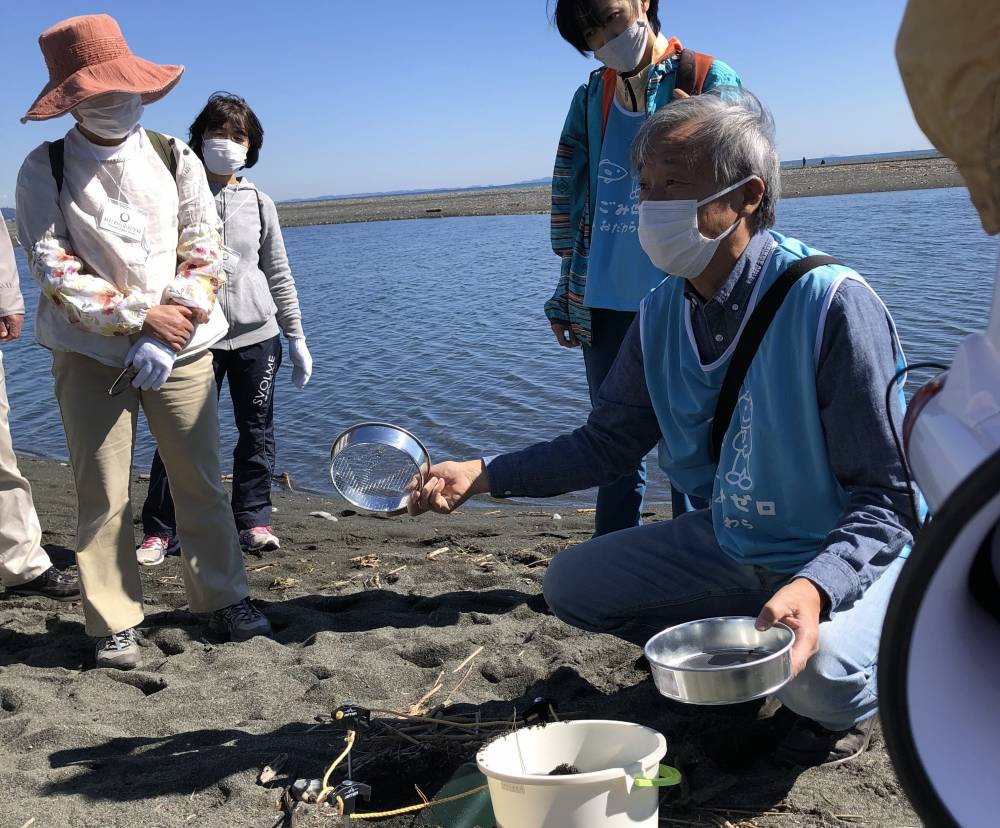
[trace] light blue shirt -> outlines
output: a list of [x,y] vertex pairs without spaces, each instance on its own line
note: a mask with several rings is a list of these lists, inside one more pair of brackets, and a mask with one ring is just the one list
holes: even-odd
[[636,312],[642,299],[664,279],[665,273],[654,266],[642,249],[639,240],[639,179],[631,171],[630,148],[647,117],[645,112],[633,113],[625,111],[616,100],[610,111],[598,173],[598,184],[589,258],[589,272],[585,293],[586,307]]

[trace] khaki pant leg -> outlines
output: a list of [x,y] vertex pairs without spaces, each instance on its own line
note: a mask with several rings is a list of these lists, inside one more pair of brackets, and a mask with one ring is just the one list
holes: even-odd
[[92,636],[106,636],[138,625],[143,619],[142,588],[134,545],[135,541],[129,493],[131,464],[139,396],[132,388],[117,397],[109,397],[108,390],[121,371],[78,354],[57,352],[52,355],[56,397],[60,407],[76,486],[78,506],[77,556],[87,633]]
[[19,471],[9,429],[9,410],[2,353],[0,353],[0,582],[9,587],[29,582],[50,568],[51,562],[41,545],[42,534],[34,505],[30,486]]
[[221,481],[217,394],[211,353],[207,352],[176,365],[167,382],[159,392],[141,392],[142,406],[166,470],[175,505],[177,527],[184,563],[183,570],[191,611],[205,613],[236,604],[250,594],[237,530],[228,497]]

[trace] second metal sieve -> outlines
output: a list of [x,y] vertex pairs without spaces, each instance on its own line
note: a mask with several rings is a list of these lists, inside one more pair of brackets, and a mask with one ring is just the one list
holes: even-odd
[[333,444],[330,471],[332,481],[339,493],[352,504],[367,511],[390,515],[399,514],[405,511],[409,495],[408,486],[415,481],[421,488],[427,480],[431,463],[427,450],[418,438],[404,429],[385,423],[362,423],[354,426],[342,433]]

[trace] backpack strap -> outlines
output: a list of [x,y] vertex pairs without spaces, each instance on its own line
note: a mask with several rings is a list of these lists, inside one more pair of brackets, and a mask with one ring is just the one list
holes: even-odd
[[170,173],[172,178],[176,179],[177,169],[177,161],[174,152],[174,143],[173,139],[169,139],[163,134],[150,130],[146,130],[146,134],[154,150],[163,162]]
[[64,139],[48,142],[48,152],[51,171],[57,187],[57,193],[61,193],[64,179],[64,170],[65,144]]
[[676,88],[691,96],[702,94],[707,76],[715,59],[710,55],[699,53],[692,50],[683,49],[678,56]]
[[615,97],[618,78],[618,72],[606,67],[601,76],[604,84],[602,92],[602,132],[606,130],[611,108]]
[[730,425],[748,371],[763,339],[791,289],[802,277],[821,266],[842,264],[836,259],[822,254],[804,258],[794,263],[779,276],[753,311],[741,335],[730,361],[719,396],[712,425],[711,448],[713,461],[718,464],[724,439]]

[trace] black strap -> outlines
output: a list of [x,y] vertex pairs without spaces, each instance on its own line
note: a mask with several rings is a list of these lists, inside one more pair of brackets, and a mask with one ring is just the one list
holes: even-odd
[[57,186],[57,192],[61,193],[64,177],[64,158],[65,150],[64,139],[60,139],[48,143],[48,152],[52,174]]
[[713,461],[717,464],[720,458],[723,441],[728,430],[748,371],[763,339],[791,289],[804,275],[821,266],[842,264],[836,259],[822,254],[804,258],[794,263],[781,274],[754,309],[741,335],[730,361],[718,400],[712,426],[711,445]]

